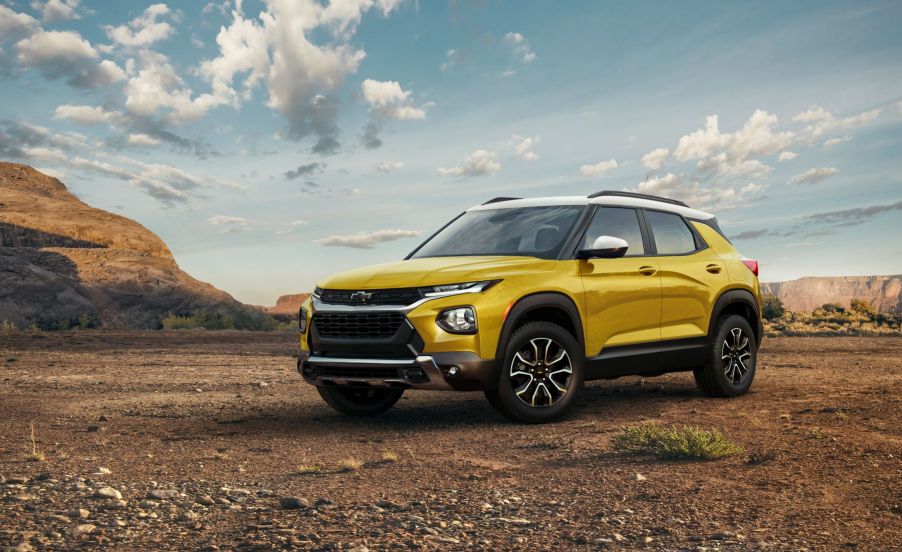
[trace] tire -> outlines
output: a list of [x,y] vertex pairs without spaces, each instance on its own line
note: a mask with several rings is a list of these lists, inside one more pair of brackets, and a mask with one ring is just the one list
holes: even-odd
[[531,322],[513,332],[506,347],[503,364],[500,369],[500,379],[496,390],[485,392],[487,399],[497,411],[511,419],[527,423],[544,423],[558,418],[567,412],[583,385],[585,358],[584,352],[574,337],[562,327],[548,322]]
[[382,413],[393,407],[401,397],[404,391],[403,389],[377,389],[371,388],[337,387],[331,386],[329,387],[317,387],[318,392],[327,404],[341,413],[353,416],[374,416]]
[[706,363],[693,371],[697,385],[705,394],[715,397],[731,397],[745,394],[752,384],[756,369],[757,345],[752,327],[746,319],[737,315],[726,315],[719,320],[711,342],[708,346]]

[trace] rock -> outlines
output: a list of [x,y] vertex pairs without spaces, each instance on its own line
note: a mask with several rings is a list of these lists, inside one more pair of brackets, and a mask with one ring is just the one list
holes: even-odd
[[644,481],[648,479],[640,473],[636,473],[635,476],[636,481]]
[[86,519],[90,516],[90,512],[86,509],[76,509],[69,512],[69,517],[77,519]]
[[623,535],[618,533],[614,533],[613,536],[615,541],[619,542],[623,542],[627,540]]
[[154,509],[158,507],[159,503],[155,501],[151,500],[142,500],[138,505],[140,508],[145,509]]
[[186,522],[191,522],[196,521],[200,518],[199,514],[193,511],[187,510],[189,511],[184,511],[177,516],[177,521]]
[[177,490],[169,489],[154,489],[149,492],[148,497],[152,499],[161,500],[167,500],[176,498],[179,496],[179,492]]
[[104,504],[103,508],[107,510],[119,510],[127,508],[127,501],[123,500],[112,500]]
[[511,518],[499,517],[498,520],[499,521],[511,524],[517,526],[529,526],[535,523],[527,519],[521,518]]
[[92,524],[79,524],[72,527],[69,532],[71,536],[76,537],[80,537],[91,533],[95,530],[96,526]]
[[96,490],[93,496],[96,498],[111,500],[121,500],[122,496],[120,492],[116,489],[112,487],[102,487]]
[[100,417],[99,415],[98,421],[102,422],[109,421],[109,419],[107,416],[103,415],[101,415]]
[[10,549],[16,552],[30,552],[34,550],[34,548],[27,542],[22,542],[14,548]]
[[53,475],[49,472],[42,472],[34,476],[34,480],[37,481],[45,481],[53,479]]
[[100,431],[100,426],[95,425],[91,425],[86,428],[86,431],[91,432],[96,432]]
[[310,504],[308,500],[298,497],[285,496],[285,497],[280,498],[279,502],[280,506],[284,509],[294,509],[309,508]]
[[111,470],[107,468],[103,467],[98,467],[96,472],[92,475],[104,475],[111,474]]
[[653,538],[651,536],[648,536],[644,537],[643,541],[645,544],[649,544],[653,542]]
[[207,495],[201,495],[195,499],[195,502],[202,505],[209,506],[215,505],[216,503],[213,498]]
[[49,518],[47,519],[61,523],[68,524],[72,522],[72,520],[68,517],[63,515],[53,514],[47,517]]

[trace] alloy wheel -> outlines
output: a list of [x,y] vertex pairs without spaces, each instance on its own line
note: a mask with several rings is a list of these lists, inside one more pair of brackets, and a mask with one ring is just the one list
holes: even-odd
[[733,328],[725,337],[722,346],[722,352],[723,370],[726,377],[729,382],[734,385],[739,385],[749,371],[750,365],[748,364],[751,360],[752,356],[750,340],[743,333],[742,328]]
[[510,366],[509,374],[514,392],[518,399],[528,406],[535,408],[552,406],[566,394],[570,386],[573,370],[570,357],[562,345],[550,338],[534,338],[525,344],[514,356]]

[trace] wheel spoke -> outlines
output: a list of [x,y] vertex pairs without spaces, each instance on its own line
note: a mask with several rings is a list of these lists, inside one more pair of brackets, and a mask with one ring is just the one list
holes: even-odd
[[561,393],[566,393],[567,389],[567,387],[560,384],[552,377],[549,376],[548,381],[550,381],[557,391]]
[[530,362],[526,360],[525,359],[520,353],[521,352],[517,352],[515,355],[515,360],[518,359],[522,363],[529,366],[534,366],[538,363],[536,362]]
[[742,337],[742,333],[740,328],[733,328],[731,331],[733,338],[733,345],[732,350],[736,350],[740,348],[740,344]]
[[515,394],[522,399],[522,395],[526,393],[532,385],[535,379],[530,375],[530,379],[525,383],[515,390]]
[[567,352],[563,349],[561,349],[561,351],[560,355],[556,358],[550,361],[546,360],[546,364],[550,366],[551,365],[555,364],[568,357]]

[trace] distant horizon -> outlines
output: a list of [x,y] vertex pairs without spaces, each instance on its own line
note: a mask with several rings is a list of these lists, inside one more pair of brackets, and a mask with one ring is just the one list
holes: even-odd
[[494,196],[586,195],[602,189],[629,190],[676,198],[715,214],[742,254],[759,261],[766,282],[851,272],[869,275],[902,273],[902,246],[886,245],[891,236],[902,235],[902,70],[902,2],[631,3],[508,1],[485,3],[378,0],[345,3],[218,0],[196,3],[3,0],[0,6],[0,156],[60,177],[86,203],[140,222],[166,242],[183,270],[251,305],[272,301],[273,289],[295,294],[339,270],[400,259],[451,217]]

